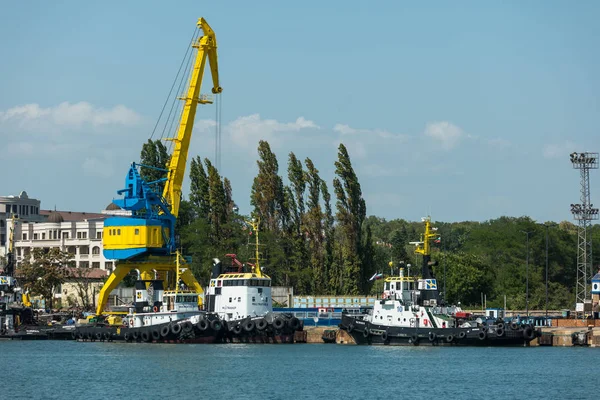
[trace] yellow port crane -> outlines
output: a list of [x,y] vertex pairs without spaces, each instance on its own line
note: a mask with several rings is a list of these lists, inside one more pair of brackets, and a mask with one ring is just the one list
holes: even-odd
[[[185,101],[176,137],[167,139],[174,144],[165,178],[155,182],[147,182],[141,178],[138,168],[145,166],[132,163],[125,178],[125,188],[117,192],[122,198],[112,201],[128,214],[107,218],[104,223],[103,233],[104,257],[117,261],[116,268],[109,277],[100,292],[96,311],[97,315],[102,314],[111,291],[133,270],[139,270],[143,280],[153,279],[158,275],[165,283],[165,289],[178,287],[178,278],[197,293],[203,293],[203,289],[186,265],[186,261],[176,249],[175,236],[175,223],[178,215],[189,146],[192,134],[197,105],[211,103],[213,99],[200,94],[207,58],[210,65],[213,86],[212,93],[217,94],[222,92],[219,82],[216,35],[204,18],[200,18],[196,25],[204,34],[191,44],[198,51],[190,74],[189,85],[186,96],[179,99]],[[162,194],[157,192],[154,185],[158,182],[165,182]],[[203,305],[200,297],[198,305]],[[185,269],[180,274],[180,268]]]

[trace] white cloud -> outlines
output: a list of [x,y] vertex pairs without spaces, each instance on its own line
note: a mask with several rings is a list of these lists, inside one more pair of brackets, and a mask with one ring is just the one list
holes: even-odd
[[139,114],[123,105],[117,105],[108,109],[97,107],[87,102],[80,102],[72,104],[68,102],[63,102],[56,106],[45,108],[40,107],[39,104],[28,104],[11,108],[5,111],[0,111],[0,122],[11,124],[15,124],[22,128],[46,129],[54,127],[65,128],[71,127],[78,128],[88,124],[96,127],[104,125],[122,125],[129,126],[137,124],[142,119]]
[[343,136],[358,135],[362,135],[373,136],[386,139],[395,139],[406,140],[408,137],[408,135],[398,134],[393,134],[386,130],[374,129],[359,129],[353,128],[348,125],[339,123],[334,126],[333,130],[339,133]]
[[97,155],[92,155],[85,158],[82,164],[82,168],[84,173],[88,176],[106,178],[111,177],[114,173],[115,157],[111,154],[107,152],[103,152]]
[[255,148],[260,140],[267,140],[271,146],[275,146],[283,141],[282,134],[297,132],[306,129],[320,129],[320,127],[313,122],[302,117],[297,118],[295,122],[282,122],[272,119],[261,119],[260,114],[252,114],[252,115],[240,117],[229,123],[223,129],[223,135],[228,135],[231,139],[233,144],[244,147]]
[[566,141],[561,144],[546,144],[543,149],[543,156],[548,159],[563,158],[567,159],[566,157],[578,147],[574,142]]
[[447,121],[440,121],[438,122],[433,122],[427,123],[424,132],[425,135],[435,140],[446,150],[450,150],[455,147],[462,138],[466,136],[461,128]]

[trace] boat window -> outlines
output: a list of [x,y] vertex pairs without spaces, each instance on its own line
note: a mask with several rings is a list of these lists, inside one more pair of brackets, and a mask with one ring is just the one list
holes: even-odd
[[250,286],[250,280],[243,280],[243,286]]
[[256,301],[254,295],[252,298],[252,302],[255,302]]
[[232,302],[232,298],[230,296],[229,298],[229,302],[231,303]]
[[390,284],[391,283],[387,282],[385,284],[385,290],[389,290],[390,288]]
[[217,281],[217,286],[220,287],[222,286],[222,281],[220,280]]
[[241,302],[241,297],[238,297],[238,302]]

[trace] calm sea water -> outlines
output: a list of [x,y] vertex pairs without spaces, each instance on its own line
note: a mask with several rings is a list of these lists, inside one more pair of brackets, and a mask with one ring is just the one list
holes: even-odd
[[600,348],[459,348],[431,347],[372,347],[317,344],[293,345],[170,345],[110,343],[83,343],[54,341],[36,342],[0,341],[0,399],[57,399],[74,398],[97,399],[119,398],[132,399],[314,399],[319,398],[352,400],[429,398],[478,399],[598,399],[598,367],[600,363]]

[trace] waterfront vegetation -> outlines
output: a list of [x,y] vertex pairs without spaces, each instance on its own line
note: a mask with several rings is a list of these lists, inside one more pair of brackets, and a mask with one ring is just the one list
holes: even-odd
[[[252,217],[260,219],[261,265],[277,285],[292,285],[296,294],[331,295],[379,294],[382,290],[382,281],[368,281],[375,272],[391,273],[388,263],[391,259],[396,266],[412,264],[411,274],[420,271],[420,262],[409,242],[419,240],[424,224],[400,219],[390,220],[366,215],[367,206],[363,197],[360,184],[345,146],[340,144],[335,165],[335,177],[331,185],[320,178],[319,171],[309,157],[302,162],[293,152],[287,156],[287,170],[280,168],[278,159],[265,140],[258,145],[258,171],[253,183],[249,201],[253,208]],[[549,309],[573,307],[576,264],[577,227],[568,221],[546,226],[527,217],[502,217],[484,222],[433,222],[441,241],[433,245],[432,258],[439,262],[435,268],[438,284],[448,302],[480,307],[481,293],[486,295],[488,306],[503,306],[505,296],[509,309],[524,309],[526,298],[526,232],[532,232],[529,236],[529,309],[543,309],[545,305],[546,232],[549,238],[548,265]],[[244,221],[251,217],[237,214],[230,180],[221,176],[210,160],[191,159],[189,199],[183,201],[177,227],[183,252],[193,257],[192,267],[199,280],[205,284],[209,278],[212,259],[217,256],[223,259],[225,253],[237,253],[239,259],[251,261],[254,238]],[[158,166],[166,161],[166,150],[160,141],[147,141],[142,152],[142,163]],[[600,228],[592,226],[592,237],[595,244],[600,243]],[[595,252],[593,265],[600,264],[600,252]],[[143,173],[156,174],[156,170],[143,169]],[[149,180],[156,180],[159,176],[148,175]]]
[[[218,257],[225,263],[225,254],[236,253],[241,260],[253,262],[255,238],[246,221],[257,217],[260,221],[260,264],[276,285],[293,286],[297,295],[376,295],[382,293],[382,281],[368,281],[375,272],[391,273],[390,260],[396,267],[411,265],[410,275],[420,272],[420,261],[409,242],[419,240],[424,227],[422,221],[390,220],[366,215],[367,206],[363,197],[360,184],[345,146],[340,144],[335,165],[335,177],[331,185],[320,177],[319,171],[309,157],[302,161],[292,152],[287,157],[287,170],[280,168],[278,159],[265,140],[258,145],[258,171],[253,183],[249,201],[253,208],[251,217],[238,214],[230,181],[207,159],[196,157],[191,160],[189,198],[182,201],[177,222],[177,237],[184,254],[192,257],[192,270],[202,285],[208,282],[213,258]],[[464,307],[480,307],[483,292],[489,306],[503,307],[505,295],[508,309],[524,309],[526,301],[526,262],[527,246],[525,232],[529,232],[529,309],[545,309],[546,289],[546,233],[548,237],[548,308],[573,308],[577,257],[577,226],[567,221],[558,224],[537,222],[528,217],[505,217],[482,222],[469,221],[453,223],[434,221],[440,241],[433,244],[432,257],[437,263],[435,270],[439,288],[449,303],[461,302]],[[57,286],[67,278],[67,271],[56,267],[68,254],[38,254],[34,252],[32,261],[21,265],[25,285],[31,294],[49,298]],[[141,152],[141,164],[164,168],[168,161],[167,149],[161,142],[148,140]],[[142,168],[142,176],[149,182],[158,180],[165,174],[156,169]],[[593,244],[600,244],[600,226],[594,225],[591,229]],[[600,262],[600,251],[592,257],[596,271]],[[134,280],[127,278],[126,282],[132,286]]]

